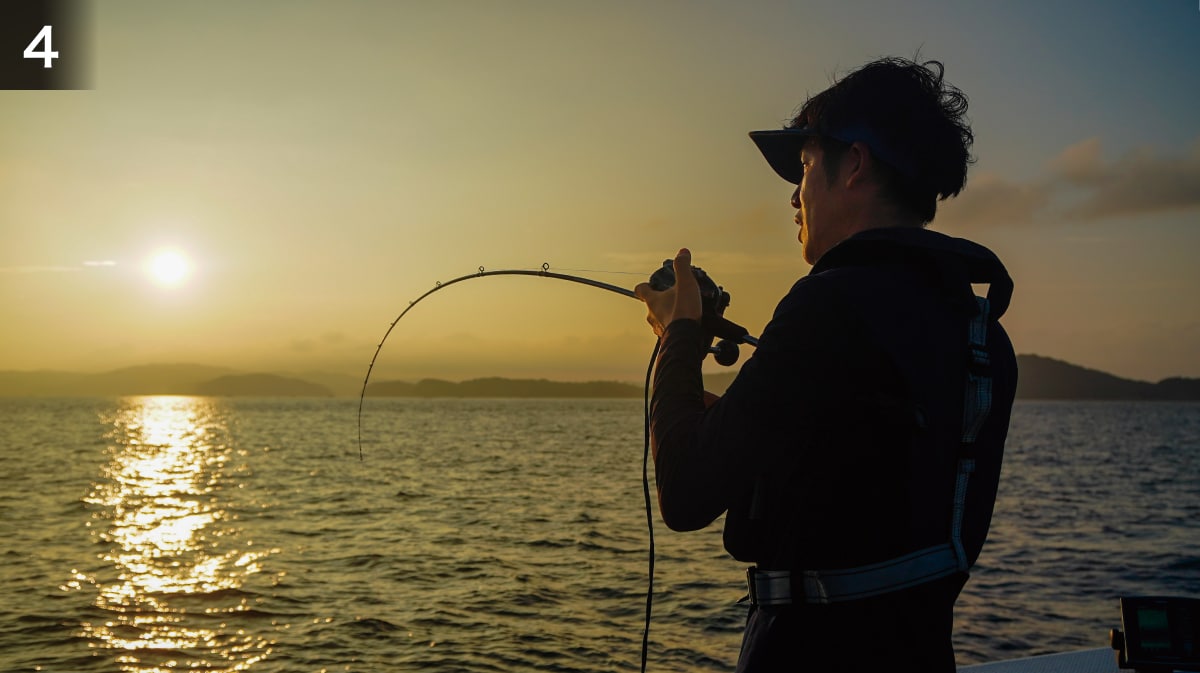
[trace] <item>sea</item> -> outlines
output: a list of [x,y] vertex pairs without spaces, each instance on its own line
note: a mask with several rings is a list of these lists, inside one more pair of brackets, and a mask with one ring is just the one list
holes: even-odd
[[[172,673],[385,671],[482,672],[640,670],[647,604],[650,537],[643,490],[643,409],[641,400],[366,399],[360,457],[355,399],[261,399],[159,396],[100,399],[2,398],[0,410],[0,671]],[[960,665],[1107,646],[1109,629],[1120,626],[1118,597],[1137,595],[1200,596],[1200,403],[1017,402],[990,538],[956,608],[955,648]],[[722,550],[720,521],[700,532],[674,533],[653,513],[653,589],[647,654],[648,671],[730,671],[734,667],[745,617],[744,567]]]

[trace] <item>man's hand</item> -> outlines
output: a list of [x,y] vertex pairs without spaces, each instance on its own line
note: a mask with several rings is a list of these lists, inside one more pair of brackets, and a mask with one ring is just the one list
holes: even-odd
[[656,291],[647,283],[642,283],[634,288],[635,294],[647,304],[648,311],[647,321],[657,335],[661,337],[666,326],[679,319],[691,319],[699,321],[702,316],[702,306],[699,286],[692,271],[690,250],[682,248],[674,259],[673,266],[676,281],[672,287],[664,291]]

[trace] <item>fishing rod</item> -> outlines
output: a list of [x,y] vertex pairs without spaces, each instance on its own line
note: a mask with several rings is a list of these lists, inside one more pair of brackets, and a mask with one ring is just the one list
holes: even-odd
[[[730,295],[699,267],[692,267],[700,291],[702,308],[701,327],[711,340],[720,339],[716,345],[708,348],[718,363],[726,367],[734,364],[739,356],[738,344],[743,342],[757,347],[758,339],[750,335],[746,329],[724,318],[723,314],[730,301]],[[359,458],[363,461],[362,444],[362,411],[371,372],[384,345],[397,324],[410,310],[427,297],[447,287],[463,281],[491,276],[514,275],[549,278],[582,284],[640,300],[634,291],[616,285],[584,277],[550,271],[549,263],[543,263],[540,270],[526,269],[505,269],[488,271],[481,265],[475,273],[457,277],[445,282],[437,281],[433,287],[409,303],[391,323],[377,347],[365,375],[357,413]],[[661,343],[661,338],[655,342],[647,370],[644,389],[644,447],[642,473],[644,500],[649,537],[648,584],[641,655],[641,672],[645,673],[648,659],[649,633],[653,596],[654,562],[655,557],[653,515],[649,484],[650,425],[650,388],[652,373]],[[655,291],[662,291],[674,286],[675,278],[672,260],[668,259],[650,276],[649,284]]]
[[[449,286],[468,280],[494,276],[513,275],[549,278],[582,284],[640,300],[632,290],[594,279],[551,271],[549,263],[543,263],[540,269],[514,269],[488,270],[479,265],[477,272],[457,277],[445,282],[437,281],[433,287],[410,302],[390,324],[383,336],[368,366],[361,391],[357,414],[357,441],[360,461],[363,461],[362,442],[362,412],[369,379],[382,348],[399,321],[425,298]],[[721,340],[709,349],[718,363],[727,366],[734,364],[739,357],[738,342],[757,346],[758,341],[747,330],[725,319],[722,315],[730,300],[729,294],[698,267],[692,267],[700,287],[703,311],[702,325],[709,334]],[[672,260],[665,260],[663,265],[650,276],[650,286],[657,291],[666,290],[675,284]]]
[[362,410],[369,379],[380,352],[396,325],[410,310],[427,297],[442,289],[463,281],[491,276],[516,275],[553,278],[587,285],[637,299],[636,294],[631,290],[597,280],[549,271],[550,267],[548,263],[543,263],[540,270],[522,269],[485,270],[484,266],[479,266],[476,273],[461,276],[445,282],[437,281],[433,287],[412,301],[408,305],[391,323],[377,347],[368,367],[361,390],[357,416],[358,434],[358,446],[360,463],[363,459],[362,446]]

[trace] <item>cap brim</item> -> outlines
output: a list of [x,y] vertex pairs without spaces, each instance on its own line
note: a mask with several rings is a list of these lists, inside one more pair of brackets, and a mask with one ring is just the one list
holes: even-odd
[[780,177],[793,184],[800,184],[805,173],[800,157],[800,153],[806,140],[816,134],[815,130],[804,128],[756,131],[750,132],[749,135],[771,167]]

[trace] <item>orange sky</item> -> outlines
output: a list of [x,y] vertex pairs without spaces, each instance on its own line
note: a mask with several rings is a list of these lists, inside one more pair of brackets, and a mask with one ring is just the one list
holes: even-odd
[[[808,267],[800,260],[787,185],[773,175],[745,135],[750,130],[776,127],[835,74],[880,55],[920,53],[946,62],[947,78],[970,96],[978,159],[962,197],[944,207],[932,227],[991,246],[1006,261],[1018,287],[1006,324],[1019,352],[1045,355],[1139,379],[1200,375],[1200,267],[1195,261],[1200,193],[1200,12],[1194,2],[910,3],[821,2],[655,3],[155,2],[107,0],[94,6],[94,90],[75,92],[0,91],[0,369],[100,370],[153,362],[192,362],[261,370],[362,372],[390,320],[432,284],[485,266],[623,271],[585,274],[630,288],[682,245],[734,296],[728,315],[758,334],[779,298]],[[583,287],[527,277],[466,282],[426,300],[397,327],[374,375],[383,378],[506,376],[641,379],[653,340],[638,302]],[[151,255],[169,247],[189,258],[188,275],[169,288],[145,270]]]

